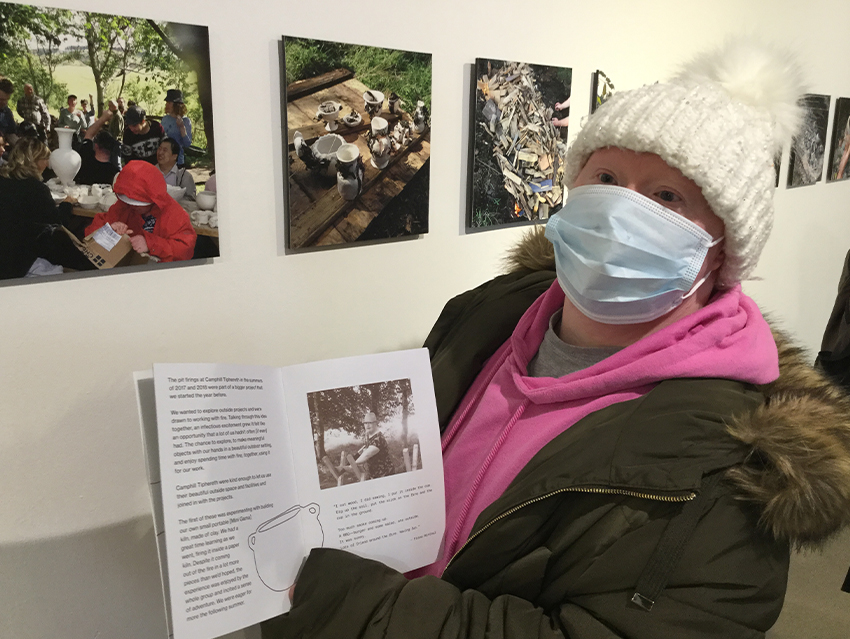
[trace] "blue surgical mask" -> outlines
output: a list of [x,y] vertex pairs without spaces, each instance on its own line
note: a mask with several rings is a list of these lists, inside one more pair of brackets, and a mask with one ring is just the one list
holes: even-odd
[[705,281],[706,277],[694,284],[709,249],[724,238],[713,239],[709,233],[681,215],[634,191],[619,186],[591,185],[571,189],[564,207],[547,222],[545,234],[554,246],[557,277],[567,297],[587,317],[606,324],[633,324],[652,321],[675,309]]

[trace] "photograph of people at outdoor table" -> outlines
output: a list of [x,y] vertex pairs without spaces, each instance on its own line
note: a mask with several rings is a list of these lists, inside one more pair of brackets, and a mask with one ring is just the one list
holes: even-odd
[[562,180],[569,120],[572,72],[571,68],[535,65],[512,61],[477,59],[475,66],[474,91],[471,126],[469,227],[475,229],[513,224],[544,221],[562,207],[564,195]]
[[117,266],[209,258],[219,255],[208,34],[207,27],[40,6],[0,3],[0,230],[0,280],[101,269],[105,273]]
[[410,428],[409,418],[415,411],[409,378],[331,389],[307,393],[320,488],[324,489],[388,476],[422,468],[418,435]]
[[285,91],[288,240],[290,250],[422,234],[428,231],[431,87],[431,54],[299,38],[282,38],[282,85]]

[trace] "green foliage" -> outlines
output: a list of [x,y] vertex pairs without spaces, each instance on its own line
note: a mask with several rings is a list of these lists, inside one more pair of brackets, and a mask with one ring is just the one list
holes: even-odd
[[[32,84],[37,95],[41,96],[50,105],[54,97],[64,94],[66,87],[54,79],[55,67],[68,57],[58,51],[62,41],[61,34],[67,27],[71,20],[72,12],[66,10],[0,3],[0,66],[4,75],[10,78],[19,89],[18,96],[22,94],[23,85],[28,83]],[[34,50],[29,49],[34,42]]]
[[394,91],[404,102],[404,108],[410,112],[415,108],[417,100],[423,100],[431,110],[431,56],[427,54],[375,47],[297,38],[285,38],[284,43],[287,84],[319,75],[337,68],[346,68],[352,70],[357,78],[368,87],[381,91],[387,95]]

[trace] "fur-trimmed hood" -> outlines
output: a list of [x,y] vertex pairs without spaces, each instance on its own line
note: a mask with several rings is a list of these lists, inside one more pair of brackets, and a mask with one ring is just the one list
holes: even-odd
[[[850,398],[820,372],[814,369],[802,349],[774,327],[773,332],[779,352],[780,376],[776,381],[761,388],[765,395],[765,404],[750,415],[737,417],[728,427],[730,434],[751,448],[747,464],[728,470],[727,477],[741,498],[756,503],[761,511],[761,524],[777,538],[786,540],[797,548],[816,546],[826,541],[850,523]],[[544,236],[543,227],[534,227],[507,256],[506,262],[509,272],[551,270],[555,268],[552,245]]]

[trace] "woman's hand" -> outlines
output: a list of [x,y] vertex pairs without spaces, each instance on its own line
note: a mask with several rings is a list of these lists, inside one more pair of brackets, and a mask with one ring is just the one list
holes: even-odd
[[67,203],[74,204],[78,203],[78,199],[74,197],[69,195],[68,196],[67,195],[63,201],[63,202]]

